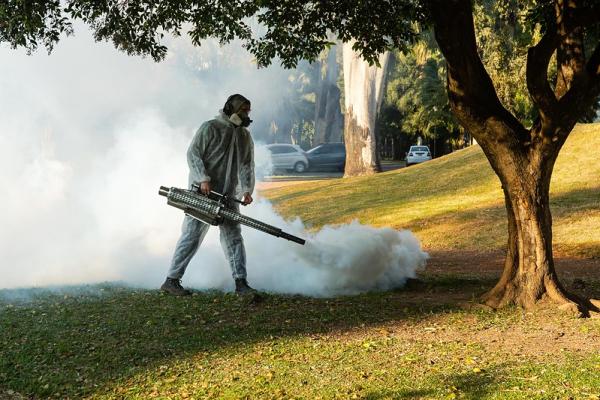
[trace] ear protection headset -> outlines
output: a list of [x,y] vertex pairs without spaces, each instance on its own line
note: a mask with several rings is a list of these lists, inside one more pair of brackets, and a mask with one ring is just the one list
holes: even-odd
[[223,112],[227,115],[229,116],[230,115],[233,113],[233,106],[232,102],[233,98],[236,96],[235,94],[228,97],[223,108]]
[[240,98],[243,102],[248,102],[250,101],[240,94],[234,94],[230,96],[229,96],[224,105],[223,110],[224,114],[228,115],[229,116],[234,112],[233,107],[233,102],[236,98]]

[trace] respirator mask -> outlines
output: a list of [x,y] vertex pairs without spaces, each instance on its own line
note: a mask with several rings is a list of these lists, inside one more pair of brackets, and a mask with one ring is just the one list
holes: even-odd
[[[243,96],[238,94],[236,94],[229,97],[223,108],[224,113],[228,115],[231,122],[237,126],[247,127],[251,124],[252,120],[248,117],[248,111],[246,111],[250,109],[250,101]],[[243,105],[248,105],[247,109],[243,109]]]
[[243,111],[238,111],[236,114],[241,121],[241,126],[244,127],[248,127],[252,122],[252,121],[249,117],[247,112]]

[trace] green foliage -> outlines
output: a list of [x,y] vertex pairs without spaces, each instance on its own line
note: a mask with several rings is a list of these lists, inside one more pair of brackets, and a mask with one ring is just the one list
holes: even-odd
[[421,35],[422,39],[415,43],[410,50],[404,53],[396,53],[397,62],[390,81],[387,92],[387,102],[391,103],[402,113],[403,117],[400,128],[411,135],[418,135],[429,138],[435,138],[458,130],[458,125],[450,109],[445,88],[445,80],[446,72],[444,59],[434,42],[431,33],[425,32]]
[[31,51],[35,50],[39,44],[44,45],[50,52],[54,45],[59,39],[61,34],[72,34],[72,25],[68,18],[64,14],[60,0],[38,1],[8,0],[0,3],[0,42],[9,42],[13,48],[20,47],[24,47]]
[[[531,7],[535,6],[536,1],[500,0],[483,0],[474,3],[474,20],[478,46],[480,50],[482,60],[493,82],[498,96],[503,105],[511,112],[526,126],[531,126],[537,115],[537,111],[534,107],[529,95],[526,83],[526,61],[528,48],[538,42],[541,37],[541,24],[532,24],[529,18]],[[549,75],[551,79],[556,76],[556,66],[553,62]]]
[[[474,14],[475,30],[482,60],[495,86],[498,95],[504,106],[526,125],[531,125],[537,114],[528,94],[525,77],[525,69],[527,49],[540,39],[541,26],[531,23],[530,7],[534,2],[525,3],[514,0],[482,0],[474,4]],[[436,44],[431,31],[425,30],[420,34],[419,39],[406,52],[396,52],[396,62],[390,77],[386,99],[388,106],[395,107],[402,116],[397,125],[404,135],[412,136],[419,135],[425,138],[446,138],[457,141],[460,128],[450,108],[446,91],[446,68],[444,59]]]
[[401,48],[415,35],[411,21],[423,19],[424,11],[419,1],[413,0],[394,1],[388,0],[369,2],[359,0],[324,2],[326,1],[270,0],[258,1],[265,12],[258,14],[258,20],[269,29],[259,40],[250,40],[249,49],[258,56],[259,64],[268,64],[272,58],[279,56],[286,67],[296,66],[294,60],[302,59],[315,60],[324,47],[333,44],[327,38],[330,30],[340,39],[345,42],[355,39],[353,49],[362,54],[369,63],[376,64],[379,52],[396,47]]
[[[116,47],[130,54],[149,56],[158,61],[165,57],[167,49],[161,41],[165,34],[179,35],[186,31],[194,44],[199,45],[207,38],[217,38],[224,44],[236,38],[241,39],[260,65],[268,65],[277,57],[285,67],[292,68],[302,59],[313,60],[327,47],[332,44],[330,37],[332,33],[343,41],[355,40],[354,48],[371,63],[376,63],[379,53],[392,48],[402,48],[415,36],[412,20],[424,20],[424,9],[418,0],[384,0],[373,2],[358,0],[341,1],[257,0],[239,0],[234,2],[221,0],[183,0],[137,1],[107,0],[103,1],[82,0],[58,1],[11,0],[0,3],[0,42],[7,42],[13,47],[23,47],[33,51],[41,42],[50,52],[62,33],[71,33],[73,22],[81,20],[93,29],[96,40],[113,42]],[[261,25],[260,33],[249,25],[254,20]]]
[[[539,115],[530,98],[526,82],[526,66],[528,49],[538,43],[545,31],[555,23],[554,2],[549,0],[479,0],[474,3],[473,14],[477,41],[482,61],[493,82],[498,96],[503,105],[527,127],[531,126]],[[585,50],[588,55],[594,50],[600,37],[597,25],[585,28]],[[557,75],[556,57],[554,55],[548,67],[548,76],[551,86],[554,87]],[[595,118],[598,107],[597,103],[581,115],[580,122],[592,122]],[[583,1],[578,4],[579,7],[591,7],[598,5],[593,1]]]
[[[474,3],[473,11],[476,37],[482,61],[494,84],[498,96],[503,105],[526,126],[531,126],[538,115],[529,95],[525,75],[528,48],[539,41],[543,32],[553,21],[553,9],[551,1],[479,0]],[[450,109],[446,92],[446,75],[445,62],[430,31],[425,30],[419,36],[419,40],[410,46],[407,51],[395,53],[396,61],[391,73],[379,129],[382,135],[413,138],[418,135],[427,138],[446,138],[457,141],[460,128]],[[597,42],[597,34],[587,35],[587,50],[593,49]],[[553,82],[556,78],[556,62],[554,58],[549,67],[549,79]],[[582,121],[592,121],[597,113],[594,107],[582,116]]]
[[430,31],[425,31],[420,34],[419,39],[404,52],[398,51],[394,53],[388,77],[388,84],[381,113],[378,122],[378,133],[382,141],[386,137],[393,137],[397,145],[402,148],[396,156],[402,155],[410,145],[416,143],[416,137],[444,142],[449,142],[452,147],[459,147],[459,140],[461,129],[450,108],[446,91],[446,69],[443,57],[436,44]]

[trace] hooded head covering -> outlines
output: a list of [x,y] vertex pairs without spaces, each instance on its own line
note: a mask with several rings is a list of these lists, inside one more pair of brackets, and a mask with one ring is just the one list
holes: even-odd
[[250,105],[252,103],[246,98],[240,94],[232,94],[227,100],[223,108],[223,112],[228,116],[239,111],[242,105],[246,104]]

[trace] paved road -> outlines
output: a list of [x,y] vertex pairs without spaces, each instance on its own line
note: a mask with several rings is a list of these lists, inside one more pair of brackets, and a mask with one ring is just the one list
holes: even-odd
[[[277,173],[272,175],[263,177],[262,182],[280,182],[297,181],[320,180],[340,178],[343,177],[343,173],[335,171],[319,172],[312,172],[310,171],[302,173],[298,173],[286,171],[277,171]],[[382,168],[383,172],[403,168],[406,164],[402,161],[387,161],[382,163]]]

